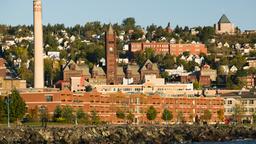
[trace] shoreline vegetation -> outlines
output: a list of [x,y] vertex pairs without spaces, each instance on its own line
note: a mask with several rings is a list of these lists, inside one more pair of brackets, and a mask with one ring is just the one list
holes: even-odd
[[48,127],[44,128],[39,125],[30,126],[26,125],[9,128],[4,126],[0,126],[0,143],[181,143],[204,142],[214,142],[231,141],[239,139],[256,139],[256,125],[224,125],[220,124],[210,125],[189,125],[185,124],[169,125],[87,125],[89,126],[79,125],[76,126],[72,125],[53,125],[49,124]]

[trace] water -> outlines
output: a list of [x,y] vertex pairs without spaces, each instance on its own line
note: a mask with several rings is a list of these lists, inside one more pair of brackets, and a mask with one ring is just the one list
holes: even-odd
[[234,140],[234,141],[220,142],[193,142],[193,144],[256,144],[256,140]]

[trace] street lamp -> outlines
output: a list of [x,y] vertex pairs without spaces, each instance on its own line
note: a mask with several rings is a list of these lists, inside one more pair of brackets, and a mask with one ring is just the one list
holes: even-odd
[[8,116],[7,120],[8,128],[12,127],[10,125],[10,97],[9,99],[10,95],[8,95],[7,98],[7,110]]
[[5,102],[7,105],[7,124],[8,128],[12,127],[10,125],[10,96],[12,93],[11,91],[7,96],[7,98],[5,98]]

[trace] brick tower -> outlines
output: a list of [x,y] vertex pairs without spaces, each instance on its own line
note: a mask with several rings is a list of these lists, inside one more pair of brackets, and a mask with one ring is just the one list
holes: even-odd
[[116,60],[117,56],[116,39],[116,37],[111,24],[110,23],[108,30],[105,35],[105,41],[106,65],[106,66],[107,84],[114,85],[112,84],[116,84],[117,64]]

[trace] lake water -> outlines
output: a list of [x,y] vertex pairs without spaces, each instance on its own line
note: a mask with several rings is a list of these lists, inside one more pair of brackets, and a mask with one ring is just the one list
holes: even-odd
[[237,140],[233,141],[221,142],[193,142],[193,144],[256,144],[256,140]]

